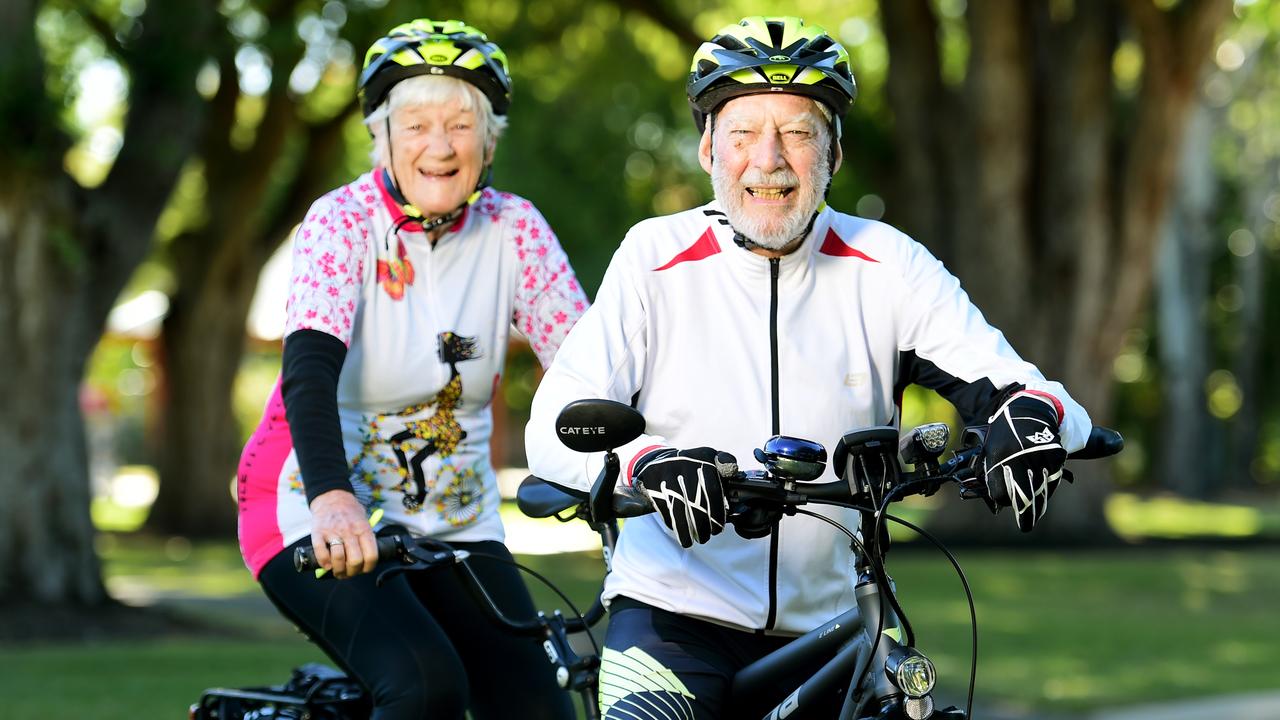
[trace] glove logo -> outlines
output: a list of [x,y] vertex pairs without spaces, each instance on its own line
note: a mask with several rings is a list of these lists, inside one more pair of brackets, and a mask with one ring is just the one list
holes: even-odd
[[1044,429],[1025,437],[1034,444],[1042,444],[1050,442],[1054,440],[1054,433],[1048,428]]

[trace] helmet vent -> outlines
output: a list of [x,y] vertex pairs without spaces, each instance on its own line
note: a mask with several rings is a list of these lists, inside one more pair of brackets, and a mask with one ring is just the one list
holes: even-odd
[[749,49],[747,45],[737,38],[729,35],[719,35],[710,42],[729,50],[740,51],[745,51]]
[[775,48],[780,48],[783,44],[783,36],[784,28],[781,22],[772,21],[767,23],[767,27],[769,32],[771,45]]

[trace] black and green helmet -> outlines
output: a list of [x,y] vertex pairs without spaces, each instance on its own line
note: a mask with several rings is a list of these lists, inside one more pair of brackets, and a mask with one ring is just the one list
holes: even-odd
[[370,115],[383,101],[393,85],[410,77],[429,74],[453,76],[473,84],[485,94],[497,115],[505,115],[510,105],[511,83],[506,54],[481,31],[458,20],[436,21],[424,18],[396,26],[367,50],[358,85],[364,116]]
[[799,17],[774,17],[752,16],[723,28],[709,41],[702,44],[695,53],[688,81],[687,92],[699,131],[703,130],[707,117],[729,98],[767,92],[781,92],[804,95],[822,102],[839,118],[846,113],[856,97],[856,85],[852,74],[847,50],[820,26],[806,24]]

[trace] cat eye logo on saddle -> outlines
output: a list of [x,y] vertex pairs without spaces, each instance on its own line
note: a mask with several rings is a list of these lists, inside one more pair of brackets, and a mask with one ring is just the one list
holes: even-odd
[[602,426],[560,426],[559,433],[563,435],[602,435],[606,433],[606,428]]

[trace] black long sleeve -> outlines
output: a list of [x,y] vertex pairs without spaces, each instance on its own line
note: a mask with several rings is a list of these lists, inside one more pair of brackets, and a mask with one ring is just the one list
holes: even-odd
[[282,397],[308,503],[322,493],[336,489],[352,491],[342,438],[337,402],[338,379],[348,349],[337,337],[316,330],[304,329],[290,334],[285,340],[282,363]]

